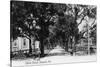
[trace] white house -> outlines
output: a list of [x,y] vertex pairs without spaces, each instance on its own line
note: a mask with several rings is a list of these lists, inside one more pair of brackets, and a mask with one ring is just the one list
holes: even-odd
[[29,49],[29,39],[28,39],[25,37],[17,37],[17,39],[12,41],[11,45],[12,49],[12,53],[14,51],[25,50]]
[[[14,52],[21,50],[29,50],[29,39],[28,39],[25,37],[17,37],[16,40],[11,41],[11,49],[12,47],[11,51]],[[35,49],[39,49],[40,41],[37,41],[36,39],[35,43],[33,39],[35,38],[32,38],[31,42],[32,40],[31,45],[33,50],[34,48],[34,43],[35,45]]]

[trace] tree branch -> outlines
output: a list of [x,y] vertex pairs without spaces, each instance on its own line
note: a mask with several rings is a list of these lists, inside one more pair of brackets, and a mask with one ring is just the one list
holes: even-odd
[[92,24],[91,25],[92,27],[95,23],[96,19],[95,17],[94,20]]
[[85,17],[85,15],[84,15],[81,20],[79,24],[77,25],[79,26],[81,24]]

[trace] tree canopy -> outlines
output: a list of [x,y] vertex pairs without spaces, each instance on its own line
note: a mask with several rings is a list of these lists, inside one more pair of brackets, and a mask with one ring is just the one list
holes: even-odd
[[[15,38],[14,39],[18,37],[19,36],[28,37],[26,38],[31,39],[32,36],[38,37],[41,42],[42,45],[41,48],[42,53],[44,49],[42,49],[43,47],[43,40],[47,39],[45,38],[50,38],[52,37],[58,39],[56,38],[60,39],[61,38],[66,45],[66,43],[68,44],[69,37],[70,39],[71,37],[75,38],[75,41],[79,39],[80,32],[79,29],[79,25],[84,22],[82,21],[84,20],[89,21],[86,18],[86,17],[91,18],[95,20],[96,20],[96,7],[92,5],[91,6],[87,5],[83,5],[69,4],[50,3],[36,2],[17,1],[11,1],[11,14],[10,12],[11,20],[11,38]],[[93,23],[93,26],[91,26],[91,30],[97,26]],[[91,34],[94,33],[96,32],[91,32]],[[84,32],[81,31],[83,35]]]

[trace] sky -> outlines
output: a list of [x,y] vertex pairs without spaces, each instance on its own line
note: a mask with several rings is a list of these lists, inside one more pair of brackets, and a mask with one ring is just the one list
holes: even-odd
[[[82,23],[78,26],[79,30],[79,32],[83,30],[85,25],[88,23],[90,27],[94,21],[94,19],[86,17],[84,17],[88,20],[87,21],[83,20]],[[80,19],[78,19],[77,21],[79,24],[80,20]],[[96,21],[95,22],[96,24]]]

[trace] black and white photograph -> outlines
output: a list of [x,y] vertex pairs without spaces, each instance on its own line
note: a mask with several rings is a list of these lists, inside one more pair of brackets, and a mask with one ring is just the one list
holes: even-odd
[[97,57],[97,7],[96,5],[76,4],[64,3],[46,2],[31,1],[11,0],[10,3],[10,63],[12,67],[30,66],[39,65],[64,64],[71,63],[90,62],[95,61],[97,60],[96,55]]

